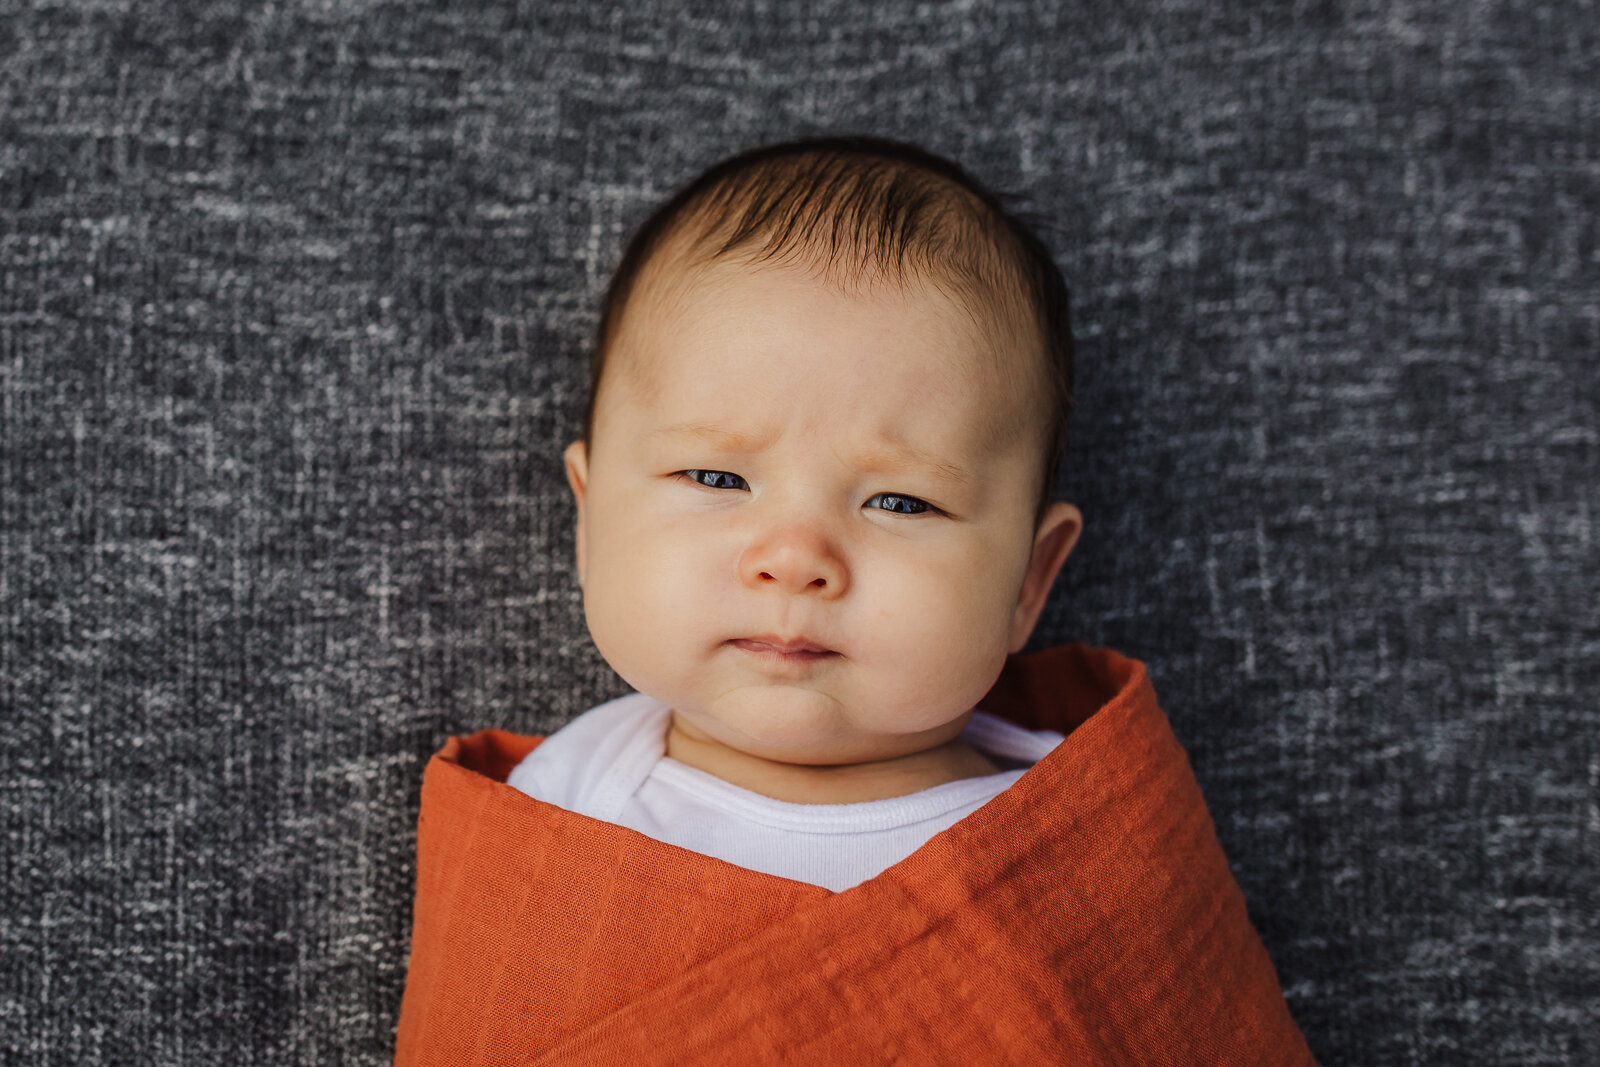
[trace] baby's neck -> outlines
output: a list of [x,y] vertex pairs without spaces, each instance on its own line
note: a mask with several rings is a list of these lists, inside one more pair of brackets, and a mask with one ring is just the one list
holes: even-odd
[[856,803],[903,796],[952,781],[998,773],[999,769],[981,753],[956,737],[938,747],[889,759],[850,764],[816,766],[773,761],[734,749],[681,725],[675,715],[667,736],[666,756],[740,787],[781,801],[806,804]]

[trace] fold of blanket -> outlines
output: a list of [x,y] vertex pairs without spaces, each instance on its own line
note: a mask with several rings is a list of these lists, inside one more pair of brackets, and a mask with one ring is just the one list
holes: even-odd
[[1311,1064],[1311,1056],[1286,1007],[1272,964],[1251,925],[1189,765],[1138,661],[1081,645],[1013,658],[982,707],[1028,728],[1060,730],[1068,738],[1010,789],[875,878],[841,893],[733,866],[533,799],[503,784],[508,773],[540,740],[492,730],[452,740],[431,761],[424,776],[412,949],[398,1032],[396,1064],[499,1064],[868,1063]]

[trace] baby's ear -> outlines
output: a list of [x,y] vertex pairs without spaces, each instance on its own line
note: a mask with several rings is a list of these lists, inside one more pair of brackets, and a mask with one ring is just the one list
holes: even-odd
[[580,439],[568,446],[564,453],[565,469],[568,482],[575,499],[577,514],[575,537],[575,551],[577,572],[580,588],[584,585],[585,571],[585,512],[587,477],[587,453],[586,442]]
[[1014,653],[1020,651],[1031,635],[1059,570],[1075,545],[1083,525],[1082,514],[1076,506],[1063,502],[1054,502],[1048,506],[1036,530],[1032,555],[1013,618],[1008,651]]

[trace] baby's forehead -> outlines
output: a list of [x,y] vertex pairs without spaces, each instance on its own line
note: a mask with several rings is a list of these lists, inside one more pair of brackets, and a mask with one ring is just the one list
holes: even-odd
[[[843,301],[823,299],[818,305],[832,311],[845,307],[862,340],[863,362],[841,369],[830,360],[830,374],[848,376],[856,366],[868,378],[873,335],[883,337],[915,315],[944,324],[928,345],[993,403],[980,409],[995,438],[1009,438],[1046,423],[1048,415],[1039,403],[1046,359],[1043,339],[1023,300],[1009,306],[1001,296],[972,281],[922,271],[897,277],[841,275],[816,262],[797,259],[775,262],[737,254],[713,256],[689,244],[666,252],[641,271],[605,360],[607,387],[625,384],[625,391],[644,401],[664,391],[676,391],[694,371],[692,354],[703,339],[726,345],[741,328],[759,332],[772,323],[797,321],[796,305],[808,306],[810,296],[845,297]],[[802,327],[782,347],[790,364],[823,361]],[[763,376],[754,373],[718,383],[720,390],[761,389]],[[764,358],[752,344],[752,364]]]
[[707,326],[727,314],[731,302],[747,309],[808,302],[813,295],[845,297],[863,330],[871,331],[875,319],[898,322],[907,307],[920,308],[953,324],[947,347],[997,370],[1007,378],[1029,377],[1027,364],[1042,361],[1040,332],[1023,300],[1010,301],[974,279],[927,270],[899,275],[843,273],[818,262],[797,257],[775,262],[739,254],[709,256],[692,249],[661,256],[643,269],[621,316],[615,344],[606,361],[624,361],[640,372],[670,371],[672,345],[661,344],[661,331]]

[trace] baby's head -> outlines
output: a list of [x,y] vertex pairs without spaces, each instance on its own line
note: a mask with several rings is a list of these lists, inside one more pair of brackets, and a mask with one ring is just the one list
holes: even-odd
[[849,139],[772,146],[722,162],[685,187],[646,222],[629,245],[604,301],[583,438],[567,450],[567,470],[578,504],[577,560],[589,625],[599,650],[628,684],[672,706],[678,723],[713,743],[781,764],[850,764],[892,759],[950,742],[998,674],[1007,653],[1023,646],[1082,523],[1075,507],[1049,501],[1071,399],[1072,359],[1066,289],[1045,247],[956,165],[901,144]]

